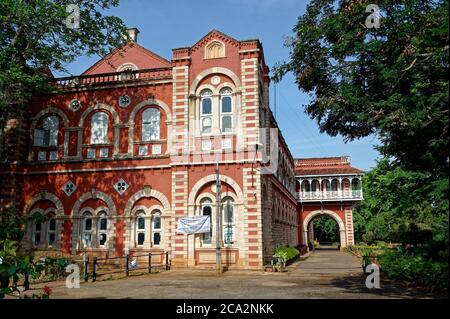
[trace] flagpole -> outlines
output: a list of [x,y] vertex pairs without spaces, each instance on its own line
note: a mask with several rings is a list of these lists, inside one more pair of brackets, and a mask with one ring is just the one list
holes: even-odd
[[219,153],[217,153],[216,162],[216,270],[219,275],[222,271],[222,267],[221,244],[221,228],[220,221],[221,223],[220,212],[221,190],[220,182],[219,169],[219,161],[218,157]]

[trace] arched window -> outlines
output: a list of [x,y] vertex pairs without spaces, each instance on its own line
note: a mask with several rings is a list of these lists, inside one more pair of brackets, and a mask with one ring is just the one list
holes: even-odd
[[136,228],[135,226],[136,232],[136,245],[139,246],[143,246],[145,239],[146,224],[145,221],[145,213],[143,210],[139,210],[136,214]]
[[92,116],[91,123],[91,136],[90,143],[93,144],[103,144],[108,143],[108,114],[104,112],[97,112]]
[[235,239],[235,220],[233,203],[233,199],[229,197],[227,197],[223,199],[223,210],[222,214],[223,218],[223,236],[224,244],[229,245],[234,243]]
[[220,42],[215,41],[211,43],[206,47],[205,56],[206,59],[210,59],[223,57],[225,56],[224,47]]
[[42,129],[34,129],[34,146],[58,146],[58,140],[59,120],[57,116],[49,116],[43,119],[43,125]]
[[351,186],[350,185],[350,180],[348,178],[344,178],[342,181],[341,189],[346,192],[349,191]]
[[49,218],[47,222],[47,243],[48,247],[51,247],[55,241],[56,239],[56,234],[55,236],[56,230],[56,220],[54,216],[53,215],[49,215]]
[[36,220],[35,222],[33,222],[32,242],[34,247],[38,247],[39,246],[41,242],[41,238],[42,224],[40,220]]
[[152,238],[153,246],[159,246],[161,242],[161,231],[162,233],[161,226],[161,214],[159,210],[157,210],[152,213]]
[[133,79],[138,77],[136,73],[132,72],[136,70],[137,70],[137,66],[131,63],[125,63],[116,71],[121,72],[120,76],[120,80],[128,80]]
[[83,216],[83,247],[86,248],[91,248],[92,246],[92,241],[93,223],[92,214],[90,213],[85,213]]
[[327,192],[331,191],[331,188],[329,180],[323,180],[322,183],[322,190],[325,190]]
[[107,216],[106,212],[102,211],[101,211],[98,216],[99,217],[98,222],[98,240],[99,246],[103,246],[104,247],[107,241],[107,231],[108,223]]
[[201,98],[200,107],[200,118],[201,132],[204,133],[211,133],[212,129],[213,110],[212,105],[212,91],[208,89],[204,89],[206,90],[202,90],[200,94]]
[[160,138],[160,113],[159,109],[153,108],[147,108],[142,114],[142,141],[147,141],[156,140]]
[[220,101],[221,131],[222,133],[227,132],[232,132],[233,124],[232,126],[233,120],[233,108],[232,97],[231,93],[232,93],[231,89],[227,87],[220,89]]
[[312,192],[316,192],[320,190],[320,186],[319,181],[315,180],[313,180],[311,184],[311,190]]
[[360,179],[356,178],[353,178],[352,181],[352,189],[353,191],[360,190],[361,188],[361,183]]
[[338,191],[339,184],[338,180],[334,179],[333,179],[331,183],[331,191]]
[[[210,224],[213,224],[211,223],[212,213],[212,202],[209,198],[205,198],[207,199],[202,200],[200,207],[201,211],[201,215],[210,217]],[[211,226],[211,231],[208,233],[203,233],[203,244],[211,244],[212,231],[212,227]]]
[[305,192],[310,192],[310,185],[309,181],[303,181],[302,184],[302,191]]

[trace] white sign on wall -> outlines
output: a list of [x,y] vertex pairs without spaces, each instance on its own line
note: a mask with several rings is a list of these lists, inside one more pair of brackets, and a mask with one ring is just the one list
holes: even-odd
[[178,220],[177,231],[177,233],[182,234],[208,233],[209,233],[211,229],[210,222],[210,216],[195,216],[193,217],[183,217]]

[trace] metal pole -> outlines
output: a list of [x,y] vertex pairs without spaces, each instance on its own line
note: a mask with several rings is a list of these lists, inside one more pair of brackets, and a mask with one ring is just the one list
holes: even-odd
[[93,272],[92,279],[94,283],[96,280],[96,275],[97,261],[97,257],[94,257],[93,268]]
[[169,262],[169,256],[168,251],[166,251],[165,256],[166,270],[169,270],[170,269]]
[[219,162],[218,157],[217,155],[216,168],[216,270],[219,275],[222,271],[222,266],[221,245],[221,225],[220,211],[221,191],[219,171]]
[[89,268],[88,270],[89,264],[89,257],[88,257],[85,262],[84,269],[84,279],[86,283],[88,281],[89,273]]
[[151,272],[151,266],[152,268],[151,263],[151,253],[148,253],[149,260],[148,264],[149,262],[148,266],[148,270],[150,274]]

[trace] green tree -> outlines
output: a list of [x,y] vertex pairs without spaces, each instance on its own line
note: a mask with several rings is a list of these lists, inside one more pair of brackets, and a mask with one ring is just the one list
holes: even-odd
[[[408,171],[401,168],[392,169],[387,160],[383,160],[378,163],[377,167],[363,177],[364,193],[364,200],[354,209],[354,227],[356,239],[371,242],[378,240],[399,242],[407,242],[412,240],[425,241],[431,239],[425,235],[442,223],[448,222],[448,213],[449,205],[448,201],[449,187],[447,180],[434,180],[429,172]],[[408,238],[408,233],[413,233],[412,238]]]
[[424,170],[448,175],[449,141],[448,118],[449,24],[448,0],[415,0],[405,1],[387,0],[377,1],[381,16],[379,28],[368,28],[365,23],[368,15],[365,8],[374,1],[354,0],[312,0],[294,28],[295,37],[286,42],[291,50],[291,60],[275,67],[275,80],[280,80],[285,73],[292,71],[295,75],[299,89],[313,94],[313,99],[305,108],[306,113],[318,122],[321,131],[334,136],[340,134],[348,141],[376,133],[382,142],[378,150],[394,164],[409,170]]
[[313,221],[314,233],[314,237],[320,242],[337,242],[340,240],[339,233],[339,228],[336,222],[331,218],[327,216],[320,216]]
[[[26,109],[33,94],[43,92],[52,88],[48,84],[49,70],[66,71],[65,66],[81,55],[104,55],[113,48],[117,48],[124,40],[126,28],[122,21],[117,17],[105,15],[105,10],[118,4],[119,0],[1,0],[0,5],[0,132],[4,132],[5,125],[9,119],[17,117],[20,112]],[[69,10],[69,4],[76,4],[79,9],[79,28],[76,24],[76,11]],[[3,134],[0,134],[0,146],[3,145],[2,140]]]

